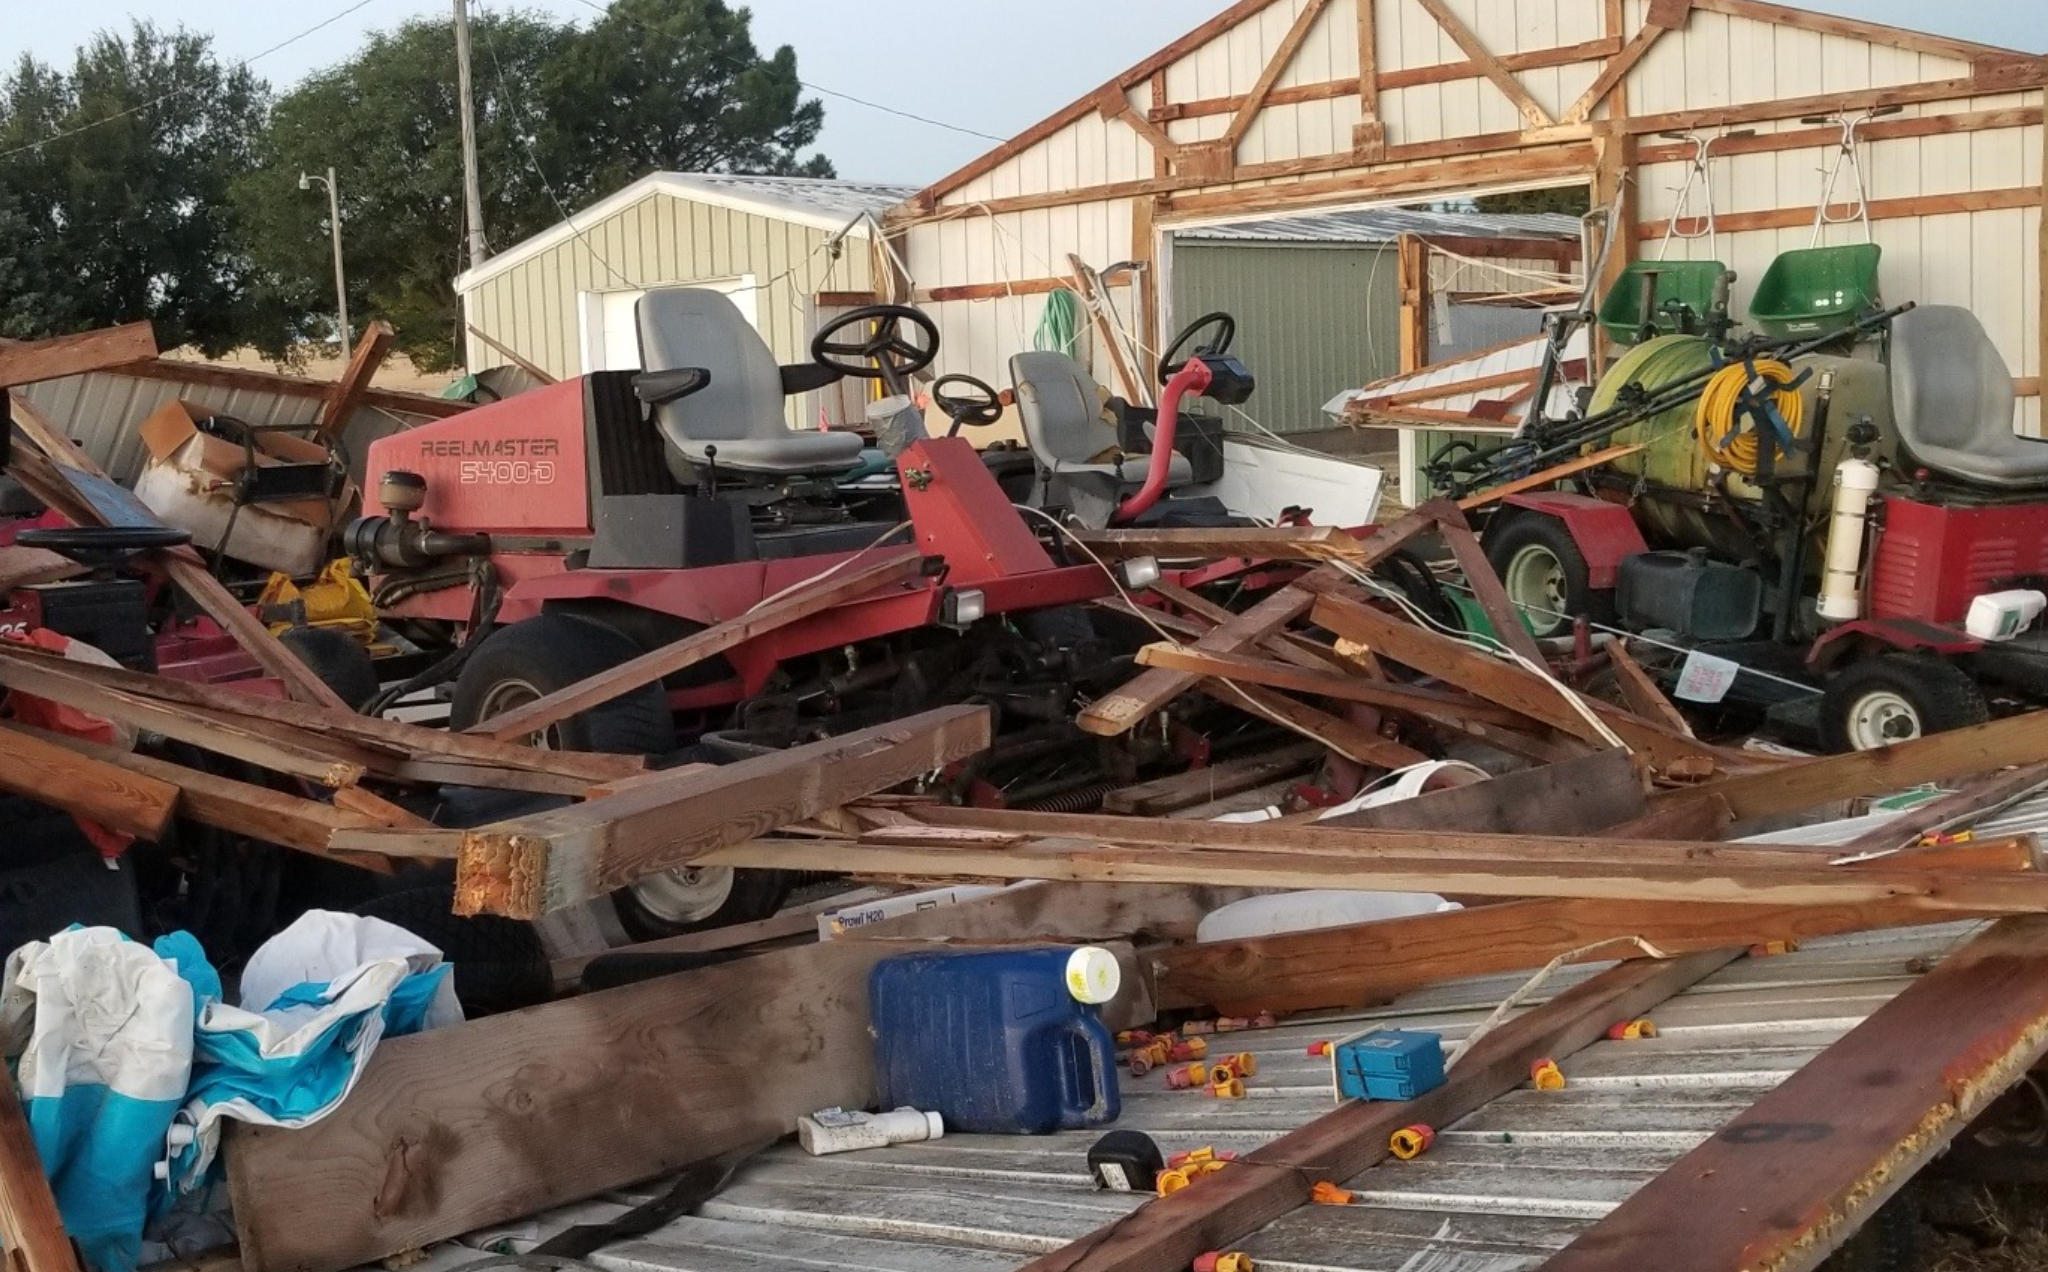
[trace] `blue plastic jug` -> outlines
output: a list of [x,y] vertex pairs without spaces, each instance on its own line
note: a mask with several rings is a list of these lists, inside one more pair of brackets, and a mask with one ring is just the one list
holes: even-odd
[[941,1113],[948,1132],[1043,1134],[1113,1123],[1121,1113],[1113,1039],[1094,1007],[1076,1000],[1065,981],[1071,946],[976,952],[922,952],[891,957],[877,964],[869,980],[881,1108],[908,1107]]

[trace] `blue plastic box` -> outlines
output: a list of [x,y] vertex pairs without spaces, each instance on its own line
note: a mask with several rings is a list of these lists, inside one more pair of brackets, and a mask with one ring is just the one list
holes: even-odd
[[1445,1082],[1444,1058],[1440,1036],[1432,1033],[1396,1030],[1380,1030],[1339,1044],[1335,1057],[1339,1093],[1345,1098],[1366,1100],[1409,1101],[1436,1088]]

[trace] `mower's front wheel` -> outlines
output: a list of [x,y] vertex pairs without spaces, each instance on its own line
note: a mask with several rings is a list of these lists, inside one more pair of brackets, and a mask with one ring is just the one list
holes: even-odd
[[[544,613],[493,633],[463,667],[455,686],[450,726],[462,730],[639,657],[642,648],[615,627],[588,618]],[[779,871],[737,871],[730,867],[683,868],[643,879],[612,895],[620,920],[635,939],[652,939],[751,921],[772,915],[789,889],[789,876]],[[674,724],[662,686],[655,682],[556,723],[528,743],[546,749],[657,755],[675,750]]]
[[1567,525],[1557,517],[1522,511],[1505,513],[1489,527],[1483,542],[1484,554],[1500,578],[1510,601],[1520,610],[1532,635],[1541,638],[1562,634],[1581,615],[1600,621],[1611,615],[1611,594],[1592,589],[1589,568]]
[[1822,731],[1824,744],[1831,753],[1873,750],[1899,742],[1983,723],[1989,719],[1988,705],[1979,686],[1956,665],[1930,655],[1897,653],[1854,662],[1827,682],[1822,703]]

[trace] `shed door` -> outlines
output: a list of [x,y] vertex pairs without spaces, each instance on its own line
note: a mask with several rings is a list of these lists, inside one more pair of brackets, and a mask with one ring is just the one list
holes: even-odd
[[[639,370],[641,365],[635,307],[645,288],[583,293],[579,297],[582,328],[583,372]],[[746,320],[758,328],[756,299],[759,293],[752,275],[735,278],[691,282],[685,285],[723,292],[730,295]]]

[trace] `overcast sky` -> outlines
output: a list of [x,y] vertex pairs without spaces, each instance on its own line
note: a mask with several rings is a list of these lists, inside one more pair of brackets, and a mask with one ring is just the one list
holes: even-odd
[[[993,144],[1085,93],[1226,6],[1222,0],[752,0],[758,46],[795,45],[801,76],[813,84],[985,135],[977,136],[893,115],[824,92],[828,121],[821,145],[845,177],[923,184],[966,162]],[[412,15],[450,15],[453,4],[440,0],[107,0],[0,0],[0,58],[10,65],[23,52],[66,65],[76,44],[98,28],[125,28],[132,14],[213,32],[220,52],[231,59],[251,58],[333,16],[355,8],[330,26],[254,62],[254,69],[278,87],[347,56],[367,30],[394,25]],[[2048,51],[2048,27],[2040,0],[1806,0],[1805,7],[2037,52]],[[586,0],[471,0],[487,8],[530,7],[578,21],[594,16]]]

